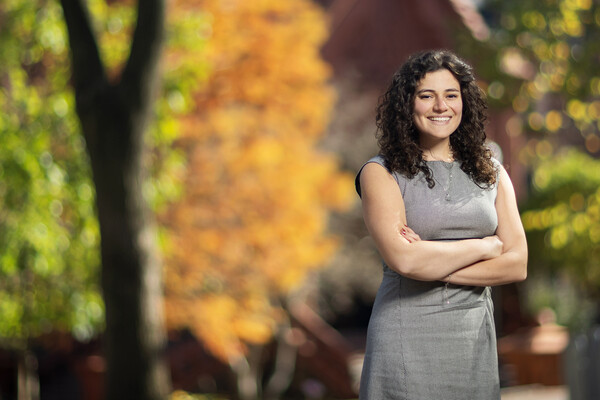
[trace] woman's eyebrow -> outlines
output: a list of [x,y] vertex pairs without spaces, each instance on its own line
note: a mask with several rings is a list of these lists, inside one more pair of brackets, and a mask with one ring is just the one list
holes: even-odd
[[[418,94],[426,92],[431,92],[435,93],[435,91],[434,89],[430,89],[427,88],[419,90],[418,89],[417,94]],[[456,88],[447,88],[449,89],[445,89],[444,92],[459,92],[460,90]]]

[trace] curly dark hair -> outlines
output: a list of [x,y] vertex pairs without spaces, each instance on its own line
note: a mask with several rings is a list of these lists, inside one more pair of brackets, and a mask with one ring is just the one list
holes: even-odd
[[413,112],[416,88],[427,73],[445,69],[449,70],[459,82],[463,106],[463,112],[460,125],[450,137],[450,145],[454,159],[461,162],[461,169],[478,185],[483,188],[488,188],[496,182],[496,168],[492,160],[492,153],[485,143],[486,137],[484,125],[487,118],[487,105],[484,92],[476,85],[472,67],[451,52],[444,50],[435,50],[412,54],[395,74],[387,92],[380,98],[376,119],[378,144],[387,169],[401,173],[410,178],[414,177],[419,171],[423,172],[430,189],[435,185],[431,171],[423,159],[423,152],[419,145],[419,133],[413,121]]

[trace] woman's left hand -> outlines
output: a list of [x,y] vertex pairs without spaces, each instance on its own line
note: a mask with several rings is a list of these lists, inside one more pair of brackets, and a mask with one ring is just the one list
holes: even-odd
[[416,242],[421,240],[420,236],[414,232],[411,228],[406,225],[404,225],[400,227],[400,232],[402,236],[403,237],[410,243]]

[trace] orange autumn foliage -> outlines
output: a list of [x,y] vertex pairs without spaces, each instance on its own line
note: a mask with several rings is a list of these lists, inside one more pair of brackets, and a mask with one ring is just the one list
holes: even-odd
[[324,12],[310,0],[218,0],[180,1],[187,6],[204,10],[210,23],[210,36],[204,49],[197,54],[176,55],[202,58],[211,66],[207,79],[194,94],[194,109],[179,121],[182,129],[179,144],[188,157],[182,197],[161,218],[169,233],[170,246],[166,258],[165,286],[167,323],[171,327],[189,327],[214,354],[225,360],[231,360],[244,354],[247,343],[264,343],[270,339],[283,315],[279,300],[303,284],[308,274],[327,265],[337,248],[337,240],[327,232],[329,213],[347,208],[354,199],[351,176],[341,171],[335,156],[319,149],[319,142],[326,128],[335,97],[328,83],[330,69],[320,58],[319,49],[327,33]]

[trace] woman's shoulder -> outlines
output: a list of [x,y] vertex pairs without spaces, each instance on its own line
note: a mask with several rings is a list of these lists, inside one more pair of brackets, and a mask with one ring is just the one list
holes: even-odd
[[365,166],[370,163],[376,163],[384,167],[385,169],[385,161],[384,157],[380,154],[379,154],[372,157],[364,163],[360,170]]
[[496,158],[495,157],[491,157],[491,159],[495,173],[496,177],[496,181],[494,185],[494,186],[498,187],[498,182],[500,178],[501,174],[504,169],[504,167],[502,163]]
[[388,169],[386,165],[384,157],[379,154],[372,157],[361,166],[356,175],[355,180],[355,188],[360,198],[361,192],[360,180],[361,174],[363,170],[368,164],[373,163],[378,164],[385,168],[388,173],[393,176],[397,183],[400,184],[400,180],[402,179],[402,176],[395,172]]

